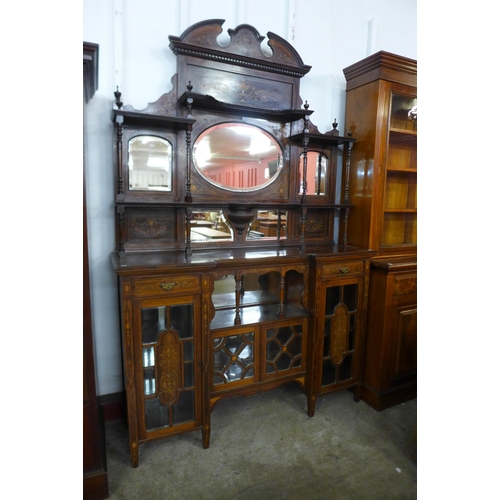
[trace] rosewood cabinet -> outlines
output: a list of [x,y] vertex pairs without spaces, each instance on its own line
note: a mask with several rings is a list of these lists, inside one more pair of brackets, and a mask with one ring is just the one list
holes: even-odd
[[[361,398],[379,410],[416,396],[416,354],[417,350],[416,315],[417,215],[417,61],[386,52],[380,52],[344,69],[347,84],[346,107],[346,125],[357,138],[356,146],[353,150],[349,178],[352,206],[346,231],[349,243],[374,250],[378,253],[372,261],[366,336],[365,369]],[[402,282],[411,282],[411,293],[401,294]]]
[[313,267],[312,285],[315,289],[314,314],[315,326],[311,335],[312,360],[311,365],[311,378],[313,401],[308,414],[313,415],[316,396],[348,388],[353,389],[355,401],[359,401],[361,388],[364,344],[364,335],[369,269],[369,259],[335,260],[328,256],[318,256],[315,260]]
[[224,20],[208,20],[195,24],[178,37],[170,36],[170,47],[177,57],[177,72],[172,79],[173,89],[140,111],[122,103],[119,88],[111,115],[115,129],[114,152],[115,165],[116,249],[112,256],[120,293],[124,377],[128,412],[129,441],[133,467],[138,467],[140,444],[179,433],[200,430],[204,448],[210,446],[211,410],[223,398],[272,389],[284,383],[296,383],[304,393],[308,415],[313,416],[318,395],[351,388],[357,401],[360,391],[369,262],[374,252],[349,244],[346,228],[351,205],[348,186],[338,195],[343,167],[336,162],[341,153],[348,168],[357,138],[338,134],[336,121],[332,130],[322,135],[310,120],[313,111],[299,96],[300,79],[310,70],[290,44],[271,32],[267,33],[273,56],[264,55],[261,49],[263,38],[253,26],[241,25],[228,31],[231,41],[223,47],[216,42]]
[[199,428],[202,422],[201,407],[201,290],[200,275],[160,275],[153,277],[143,277],[136,273],[133,278],[123,277],[120,281],[124,341],[123,345],[126,380],[128,425],[132,465],[138,466],[138,443]]

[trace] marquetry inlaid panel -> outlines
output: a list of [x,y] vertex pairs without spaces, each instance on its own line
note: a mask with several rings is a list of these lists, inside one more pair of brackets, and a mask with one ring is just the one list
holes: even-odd
[[158,364],[159,398],[162,404],[167,405],[174,404],[178,399],[180,392],[184,386],[183,377],[183,345],[180,341],[175,331],[165,331],[160,337],[157,348]]
[[347,351],[347,342],[349,331],[349,317],[347,308],[344,304],[340,304],[336,309],[332,321],[332,329],[330,333],[330,357],[333,363],[338,364],[342,362],[344,355]]

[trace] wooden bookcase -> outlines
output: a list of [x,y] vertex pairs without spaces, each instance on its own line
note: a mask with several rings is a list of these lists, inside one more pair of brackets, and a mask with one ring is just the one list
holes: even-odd
[[[371,269],[363,387],[361,398],[379,410],[416,396],[416,353],[417,349],[416,314],[417,223],[417,61],[382,51],[366,58],[344,69],[346,80],[346,127],[357,139],[350,166],[349,182],[351,206],[346,233],[350,244],[374,250],[378,253],[372,261]],[[403,350],[406,361],[402,370],[400,363]],[[403,309],[399,308],[403,295],[405,299]]]

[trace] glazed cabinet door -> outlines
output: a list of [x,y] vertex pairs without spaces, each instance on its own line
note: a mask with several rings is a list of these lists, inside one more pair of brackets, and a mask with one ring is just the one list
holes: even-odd
[[318,328],[320,329],[322,351],[321,360],[321,375],[319,381],[318,393],[325,393],[352,386],[356,386],[355,398],[359,399],[360,367],[361,355],[360,351],[361,345],[362,289],[363,278],[342,279],[325,283],[321,294],[320,317]]
[[381,253],[414,252],[417,244],[417,126],[416,115],[411,115],[412,109],[416,110],[417,100],[415,89],[409,89],[404,86],[393,84],[390,88],[388,105],[389,109],[388,138],[385,159],[385,167],[384,190],[381,219],[382,223],[381,228],[380,249]]
[[195,297],[175,297],[167,302],[163,299],[142,301],[136,305],[135,313],[140,339],[139,348],[141,370],[138,370],[139,386],[143,392],[140,425],[141,435],[146,438],[155,437],[159,434],[168,433],[172,430],[194,427],[199,424],[196,401],[199,384],[199,363],[200,359],[199,348],[196,344],[195,332],[199,319],[199,299]]
[[129,341],[125,325],[124,353],[127,388],[128,420],[132,466],[138,467],[138,444],[147,441],[200,428],[202,419],[201,404],[201,350],[199,330],[200,320],[200,296],[189,296],[144,299],[132,301],[132,334]]

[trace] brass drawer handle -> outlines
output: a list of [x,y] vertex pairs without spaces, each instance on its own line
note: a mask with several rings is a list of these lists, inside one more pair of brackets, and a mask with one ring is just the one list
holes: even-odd
[[342,273],[343,274],[344,274],[348,273],[350,269],[348,268],[350,267],[341,267],[337,269]]
[[164,283],[161,283],[160,285],[164,290],[169,291],[173,289],[176,284],[175,282],[168,282]]

